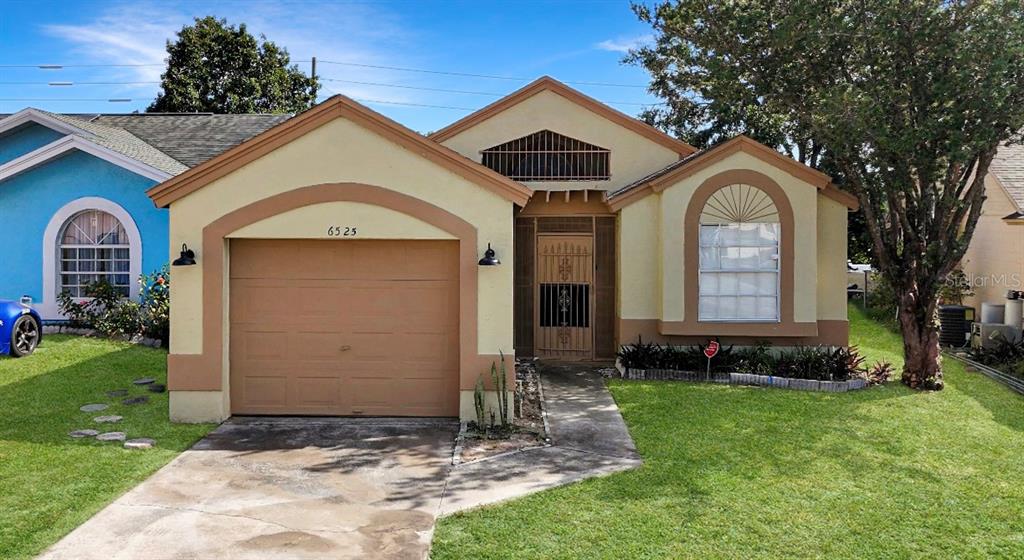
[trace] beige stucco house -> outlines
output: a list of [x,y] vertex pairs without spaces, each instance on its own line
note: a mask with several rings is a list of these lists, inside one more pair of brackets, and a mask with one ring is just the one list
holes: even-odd
[[976,294],[965,303],[979,309],[982,302],[1003,303],[1009,290],[1024,291],[1024,145],[1000,146],[986,177],[986,199],[970,245],[961,265]]
[[399,415],[473,417],[473,387],[502,353],[510,364],[516,355],[568,360],[608,359],[638,337],[682,344],[717,337],[728,343],[846,345],[846,214],[857,202],[833,186],[828,177],[741,136],[702,152],[549,78],[544,78],[429,136],[420,135],[340,95],[153,189],[148,193],[158,206],[170,208],[170,240],[175,253],[185,244],[196,253],[196,265],[175,267],[168,379],[174,420],[220,420],[232,414]]

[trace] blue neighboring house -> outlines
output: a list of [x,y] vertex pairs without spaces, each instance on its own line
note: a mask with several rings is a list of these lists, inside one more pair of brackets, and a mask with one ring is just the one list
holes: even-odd
[[145,194],[150,187],[208,159],[288,119],[291,115],[137,114],[62,115],[30,108],[0,118],[0,220],[4,248],[0,252],[0,299],[29,300],[45,320],[62,319],[55,298],[63,291],[82,297],[85,285],[100,280],[107,280],[127,297],[138,298],[138,276],[158,269],[169,260],[168,217],[166,210],[156,208]]

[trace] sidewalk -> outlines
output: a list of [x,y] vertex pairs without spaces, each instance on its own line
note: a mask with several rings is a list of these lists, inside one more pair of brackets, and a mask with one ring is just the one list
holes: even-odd
[[592,477],[601,476],[638,467],[642,464],[632,439],[615,403],[594,366],[589,364],[573,364],[569,365],[541,364],[540,374],[547,410],[552,445],[499,456],[453,467],[449,475],[437,516],[444,516],[460,511],[507,500]]

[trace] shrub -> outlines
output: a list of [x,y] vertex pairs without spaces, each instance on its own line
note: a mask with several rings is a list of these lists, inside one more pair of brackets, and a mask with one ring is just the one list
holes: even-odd
[[865,370],[865,378],[869,386],[870,385],[877,385],[886,383],[890,380],[894,372],[894,368],[892,364],[886,361],[880,361]]
[[[711,371],[727,373],[746,373],[815,380],[844,381],[854,377],[862,377],[866,374],[863,365],[864,359],[855,348],[798,347],[790,349],[772,349],[766,343],[747,348],[723,347],[711,362]],[[707,359],[704,354],[704,346],[677,347],[647,343],[639,339],[637,344],[624,346],[618,354],[621,365],[631,369],[661,369],[696,372],[706,371]]]
[[163,346],[167,347],[169,339],[170,285],[170,274],[166,264],[158,270],[150,274],[141,276],[139,280],[140,284],[141,304],[141,334],[146,337],[161,340]]
[[160,340],[165,347],[169,339],[169,317],[170,277],[166,265],[151,274],[139,276],[140,298],[137,302],[123,297],[121,293],[107,282],[102,280],[86,286],[83,299],[73,297],[67,292],[63,292],[57,297],[60,310],[73,328],[91,328],[106,336],[128,338],[143,336]]
[[1016,341],[1007,340],[1001,333],[997,333],[993,339],[993,345],[989,347],[970,348],[969,353],[970,358],[982,364],[1019,377],[1024,377],[1024,338]]

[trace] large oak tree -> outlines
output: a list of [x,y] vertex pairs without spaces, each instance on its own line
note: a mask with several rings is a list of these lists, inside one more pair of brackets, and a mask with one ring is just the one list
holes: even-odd
[[315,77],[306,76],[295,65],[291,65],[288,52],[262,36],[258,39],[249,33],[245,25],[229,26],[225,20],[207,16],[183,27],[176,40],[167,42],[167,69],[162,75],[161,92],[146,111],[153,112],[275,113],[298,113],[314,105],[320,84]]
[[898,318],[904,341],[904,383],[914,388],[941,389],[943,384],[935,314],[939,290],[946,276],[958,265],[972,236],[985,198],[984,176],[999,144],[1017,139],[1024,121],[1024,10],[1019,0],[966,1],[918,0],[683,0],[633,8],[656,31],[656,42],[631,54],[652,76],[651,90],[669,103],[653,120],[688,134],[724,135],[730,133],[730,113],[743,117],[731,121],[761,123],[754,136],[779,135],[773,145],[789,143],[800,154],[826,153],[844,180],[843,186],[859,198],[879,271],[898,294]]

